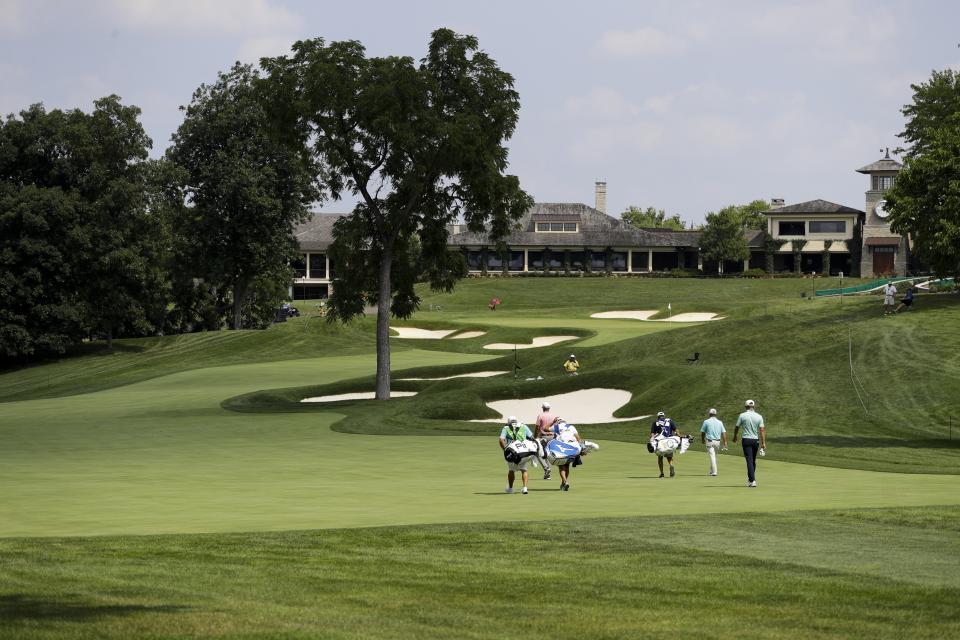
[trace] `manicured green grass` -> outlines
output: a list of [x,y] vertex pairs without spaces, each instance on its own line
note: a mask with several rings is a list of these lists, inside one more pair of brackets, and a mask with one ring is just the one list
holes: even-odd
[[[372,319],[344,327],[305,317],[259,332],[226,332],[126,341],[112,354],[91,345],[89,355],[0,374],[0,638],[151,637],[810,637],[952,637],[960,633],[954,604],[960,594],[960,448],[948,438],[960,375],[960,308],[955,295],[921,295],[910,313],[882,319],[877,297],[808,301],[813,281],[727,281],[532,278],[466,281],[452,295],[425,294],[424,309],[404,324],[428,328],[482,329],[488,334],[469,340],[393,340],[396,389],[416,390],[420,395],[388,402],[352,401],[329,406],[302,405],[303,396],[373,389],[374,345]],[[532,473],[530,496],[504,495],[505,469],[496,443],[499,426],[463,420],[493,416],[485,401],[529,397],[531,420],[542,396],[590,387],[626,388],[633,398],[617,415],[641,415],[665,409],[688,431],[696,431],[707,406],[717,406],[729,429],[746,396],[756,399],[769,427],[769,454],[760,464],[758,489],[744,488],[745,471],[736,447],[720,458],[720,477],[709,478],[701,446],[677,458],[678,477],[658,480],[655,459],[644,450],[650,420],[580,427],[601,449],[574,471],[570,493]],[[491,369],[512,370],[514,353],[489,352],[482,345],[560,333],[580,336],[570,343],[519,352],[520,376],[416,382],[398,379]],[[727,319],[693,325],[590,319],[596,310],[667,309],[716,313]],[[583,376],[564,377],[558,366],[571,351],[584,363]],[[495,313],[485,307],[494,294],[505,302]],[[659,615],[653,604],[665,602],[677,611]],[[703,364],[685,364],[695,350]]]
[[391,638],[493,638],[514,637],[667,638],[690,637],[731,638],[902,638],[947,638],[960,634],[960,622],[955,605],[960,595],[960,508],[681,516],[493,523],[251,534],[4,540],[0,546],[0,638],[254,637]]

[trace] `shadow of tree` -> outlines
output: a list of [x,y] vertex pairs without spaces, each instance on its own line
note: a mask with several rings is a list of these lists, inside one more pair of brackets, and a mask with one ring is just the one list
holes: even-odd
[[124,604],[111,605],[80,602],[38,597],[21,594],[0,594],[0,623],[22,620],[40,620],[44,619],[72,621],[80,621],[108,616],[123,616],[141,613],[174,613],[191,609],[191,607],[176,605],[161,605],[155,606]]
[[845,436],[812,436],[790,436],[769,438],[771,443],[789,445],[813,445],[843,448],[896,448],[925,449],[929,448],[940,449],[960,449],[960,439],[929,439],[869,438]]

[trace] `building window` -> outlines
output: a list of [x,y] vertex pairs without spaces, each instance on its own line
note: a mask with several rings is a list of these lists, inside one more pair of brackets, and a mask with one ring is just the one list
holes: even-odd
[[572,222],[537,222],[535,228],[536,232],[559,232],[574,233],[578,231],[578,223]]
[[300,256],[292,261],[291,266],[294,271],[294,278],[306,278],[306,254],[300,254]]
[[871,248],[873,253],[897,253],[897,246],[875,246]]
[[778,224],[779,235],[784,236],[805,236],[805,222],[780,221]]
[[511,251],[509,259],[509,271],[523,271],[524,265],[524,251]]
[[323,254],[309,254],[309,278],[314,279],[322,279],[326,278],[326,256]]
[[623,251],[614,251],[611,255],[611,270],[617,272],[623,272],[627,271],[627,252]]
[[872,178],[872,189],[876,191],[884,191],[893,186],[894,182],[895,176],[884,176],[874,175]]
[[479,271],[482,267],[482,255],[480,250],[471,250],[467,252],[466,258],[468,269],[472,271]]
[[809,229],[810,233],[846,233],[846,221],[809,221]]
[[295,300],[304,300],[327,299],[329,291],[327,285],[311,285],[295,284],[292,288],[292,298]]

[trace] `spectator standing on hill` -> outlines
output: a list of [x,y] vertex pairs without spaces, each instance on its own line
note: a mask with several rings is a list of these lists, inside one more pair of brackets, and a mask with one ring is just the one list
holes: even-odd
[[[502,428],[499,441],[502,450],[506,448],[511,442],[532,438],[533,434],[525,424],[519,422],[515,416],[509,416],[507,420],[507,424]],[[507,462],[508,468],[508,473],[507,475],[508,485],[504,493],[513,493],[513,487],[515,479],[515,472],[519,470],[521,473],[522,485],[522,494],[528,494],[528,467],[531,457],[527,457],[518,463]]]
[[575,355],[571,354],[568,358],[563,364],[563,367],[566,373],[571,376],[577,376],[580,365]]
[[[651,427],[651,440],[660,434],[665,438],[682,435],[679,431],[678,425],[671,418],[667,417],[663,411],[657,413],[657,418],[653,423]],[[658,455],[657,458],[660,478],[664,478],[663,462],[663,458],[666,457],[669,465],[669,473],[670,477],[675,477],[675,469],[673,461],[673,453],[664,456]]]
[[745,410],[738,416],[732,441],[736,444],[739,431],[743,430],[742,446],[747,468],[748,482],[747,487],[757,487],[755,474],[757,454],[763,458],[766,446],[764,422],[762,416],[755,411],[755,404],[753,400],[746,400],[745,405]]
[[914,288],[911,284],[907,289],[901,302],[896,308],[893,312],[897,313],[905,307],[909,309],[912,305],[914,294]]
[[[557,416],[551,412],[551,406],[549,402],[544,401],[541,406],[541,412],[536,419],[536,431],[535,436],[545,448],[547,444],[553,437],[552,427]],[[545,456],[539,460],[544,470],[543,480],[551,480],[551,467],[549,462]]]
[[887,283],[884,289],[884,311],[883,316],[892,315],[895,311],[894,307],[897,290],[892,281]]
[[701,430],[701,440],[705,445],[709,456],[710,464],[709,476],[718,476],[717,461],[717,451],[722,446],[725,451],[727,448],[727,438],[725,428],[722,422],[717,417],[717,410],[711,407],[708,412],[708,418],[702,423]]

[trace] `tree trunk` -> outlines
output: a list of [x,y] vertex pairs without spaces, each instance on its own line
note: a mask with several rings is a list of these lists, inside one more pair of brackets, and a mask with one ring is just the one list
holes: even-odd
[[375,396],[377,400],[388,400],[390,396],[391,375],[390,340],[389,330],[391,297],[391,275],[392,247],[384,247],[381,257],[377,318],[377,331],[376,335],[377,343],[376,390]]
[[245,293],[239,285],[234,288],[233,311],[233,329],[237,330],[241,328],[241,322],[243,299]]

